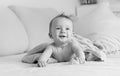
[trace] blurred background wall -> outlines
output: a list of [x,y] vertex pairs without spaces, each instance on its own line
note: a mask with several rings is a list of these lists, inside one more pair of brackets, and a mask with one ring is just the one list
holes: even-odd
[[34,7],[47,8],[45,7],[49,8],[47,7],[53,8],[57,9],[56,10],[70,14],[72,14],[70,13],[74,14],[74,8],[76,0],[0,0],[0,5],[4,6],[13,5],[27,6],[32,7]]

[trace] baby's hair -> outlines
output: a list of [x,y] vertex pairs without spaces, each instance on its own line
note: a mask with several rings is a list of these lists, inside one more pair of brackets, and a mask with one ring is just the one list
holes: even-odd
[[60,14],[56,16],[50,21],[49,28],[49,34],[50,38],[52,38],[51,31],[52,24],[55,19],[60,18],[65,18],[71,20],[73,23],[73,21],[70,16],[66,15],[63,13],[61,14]]

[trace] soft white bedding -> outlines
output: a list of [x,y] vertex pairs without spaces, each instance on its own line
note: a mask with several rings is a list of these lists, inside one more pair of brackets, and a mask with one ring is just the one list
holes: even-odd
[[108,59],[104,62],[86,62],[85,64],[77,65],[71,65],[67,63],[59,63],[46,65],[48,66],[43,68],[36,67],[36,65],[23,63],[21,62],[21,58],[26,54],[21,54],[19,55],[15,55],[3,57],[0,57],[0,76],[69,76],[67,75],[72,76],[120,76],[120,54],[111,56],[108,56]]

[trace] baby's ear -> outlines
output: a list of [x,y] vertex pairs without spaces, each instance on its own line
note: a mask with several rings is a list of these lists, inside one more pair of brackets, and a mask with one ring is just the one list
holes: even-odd
[[50,33],[48,33],[49,37],[52,38],[52,34]]

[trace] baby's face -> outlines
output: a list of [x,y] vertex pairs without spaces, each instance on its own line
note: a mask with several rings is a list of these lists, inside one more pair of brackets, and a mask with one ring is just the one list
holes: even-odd
[[68,39],[70,39],[73,33],[73,22],[71,20],[64,18],[60,17],[62,18],[58,18],[54,20],[52,24],[51,31],[52,37],[54,41],[59,42],[66,43],[64,42],[68,41]]

